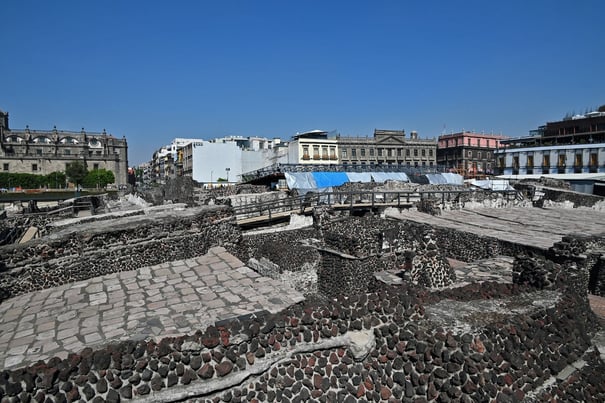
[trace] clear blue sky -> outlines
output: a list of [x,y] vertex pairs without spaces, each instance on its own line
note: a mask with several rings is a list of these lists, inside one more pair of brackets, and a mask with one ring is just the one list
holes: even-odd
[[128,140],[130,165],[150,160],[153,152],[176,137],[211,138],[232,135],[290,138],[296,132],[315,129],[337,130],[343,135],[372,135],[374,128],[416,130],[422,138],[436,137],[444,131],[474,130],[520,136],[546,122],[605,104],[605,0],[445,1],[211,1],[50,1],[4,0],[0,6],[0,109],[9,112],[11,128],[77,130],[106,131]]

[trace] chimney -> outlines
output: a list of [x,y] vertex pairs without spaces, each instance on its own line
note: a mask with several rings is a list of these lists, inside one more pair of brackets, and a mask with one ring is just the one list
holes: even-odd
[[415,131],[411,131],[410,136],[411,139],[413,140],[417,140],[418,136],[417,132]]

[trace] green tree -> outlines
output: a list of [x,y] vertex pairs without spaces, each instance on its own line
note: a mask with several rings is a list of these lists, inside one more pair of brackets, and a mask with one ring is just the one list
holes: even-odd
[[65,173],[68,179],[77,186],[77,185],[81,185],[88,172],[87,169],[86,164],[80,161],[75,161],[67,165]]
[[50,188],[57,189],[61,188],[65,185],[66,179],[66,174],[63,172],[56,171],[49,174],[45,176],[45,185],[49,187]]
[[99,187],[104,188],[109,184],[115,182],[115,177],[112,171],[104,169],[96,169],[98,170],[89,171],[86,176],[83,180],[82,183],[85,187],[90,188],[94,188]]

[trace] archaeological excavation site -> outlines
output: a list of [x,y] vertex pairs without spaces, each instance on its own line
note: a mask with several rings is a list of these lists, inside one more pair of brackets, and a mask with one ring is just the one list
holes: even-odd
[[95,200],[88,214],[51,214],[16,211],[0,219],[0,231],[21,234],[0,246],[0,401],[7,402],[137,401],[148,402],[605,402],[605,203],[602,197],[585,195],[541,183],[519,183],[512,191],[494,192],[449,186],[387,183],[369,186],[349,184],[330,193],[297,195],[250,185],[225,189],[198,190],[186,183],[171,183],[148,194],[130,193],[120,198]]

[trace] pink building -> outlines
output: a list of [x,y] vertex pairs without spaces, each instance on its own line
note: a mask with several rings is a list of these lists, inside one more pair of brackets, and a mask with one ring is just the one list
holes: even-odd
[[497,148],[501,148],[500,141],[508,138],[508,136],[476,133],[467,131],[438,136],[437,164],[462,174],[467,177],[473,177],[493,174],[495,166],[495,161],[494,152]]

